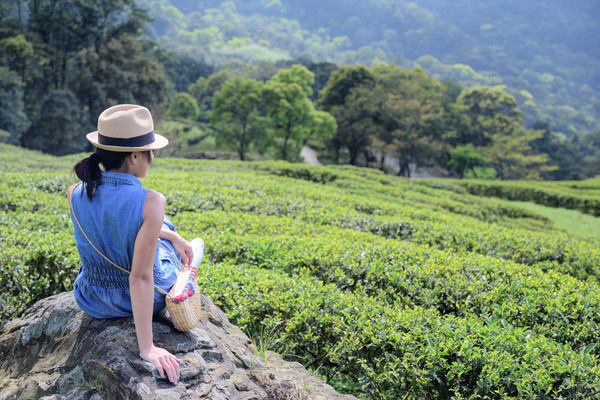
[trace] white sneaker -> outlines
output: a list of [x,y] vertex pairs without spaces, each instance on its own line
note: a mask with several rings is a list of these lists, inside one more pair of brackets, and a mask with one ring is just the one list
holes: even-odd
[[202,239],[200,238],[194,238],[190,243],[192,247],[194,255],[193,259],[190,266],[197,269],[201,262],[203,258],[204,248],[204,243]]

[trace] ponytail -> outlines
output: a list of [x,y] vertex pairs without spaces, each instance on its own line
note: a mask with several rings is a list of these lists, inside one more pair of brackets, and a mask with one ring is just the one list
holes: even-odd
[[76,164],[73,169],[77,176],[84,184],[88,199],[91,201],[95,190],[98,185],[101,178],[101,171],[99,164],[103,165],[105,171],[121,168],[125,160],[132,152],[117,152],[96,148],[96,151],[89,156],[83,159]]
[[84,184],[88,199],[91,200],[96,187],[101,177],[101,171],[99,164],[101,161],[96,153],[94,153],[83,159],[76,164],[73,169],[77,176]]

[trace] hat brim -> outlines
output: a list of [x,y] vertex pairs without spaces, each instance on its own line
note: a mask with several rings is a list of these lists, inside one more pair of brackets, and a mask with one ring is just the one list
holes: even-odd
[[140,151],[155,150],[163,148],[168,145],[169,142],[167,138],[159,134],[155,134],[155,141],[147,145],[142,146],[138,147],[131,147],[111,146],[103,145],[98,142],[98,131],[87,133],[86,137],[90,143],[96,147],[111,151],[120,152]]

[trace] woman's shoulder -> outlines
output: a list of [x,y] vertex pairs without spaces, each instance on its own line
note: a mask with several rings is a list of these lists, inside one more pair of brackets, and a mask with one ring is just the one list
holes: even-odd
[[164,212],[166,201],[164,195],[159,192],[149,189],[147,193],[145,202],[144,207],[144,214],[148,215],[147,213],[154,215],[157,213],[161,213],[164,214]]
[[146,198],[146,202],[158,203],[162,203],[164,205],[166,202],[165,196],[161,193],[151,189],[148,189],[147,195]]
[[69,201],[71,200],[72,196],[72,195],[74,191],[81,183],[81,182],[77,183],[76,183],[70,186],[67,191],[67,197]]

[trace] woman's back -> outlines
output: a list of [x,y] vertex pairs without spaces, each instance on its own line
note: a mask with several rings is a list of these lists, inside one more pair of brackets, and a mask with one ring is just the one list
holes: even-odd
[[[142,187],[140,180],[129,174],[110,172],[104,172],[91,201],[85,195],[83,184],[75,189],[72,196],[72,207],[84,231],[97,249],[114,263],[129,271],[132,264],[135,240],[143,220],[144,203],[148,190]],[[83,311],[96,318],[107,318],[125,316],[131,316],[131,304],[129,290],[129,275],[109,263],[90,244],[74,221],[77,246],[82,261],[81,272],[78,276],[74,286],[74,296]]]

